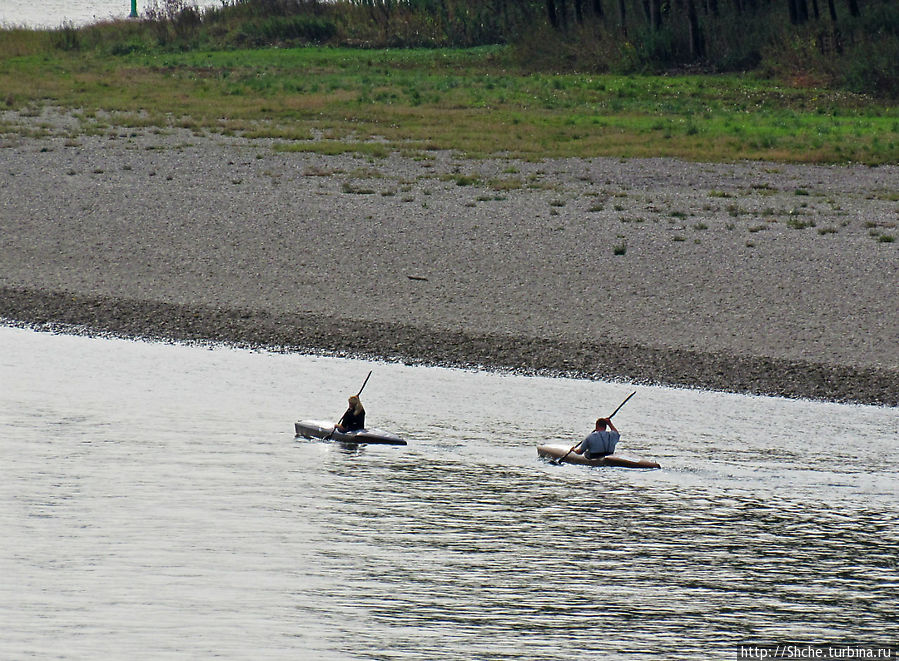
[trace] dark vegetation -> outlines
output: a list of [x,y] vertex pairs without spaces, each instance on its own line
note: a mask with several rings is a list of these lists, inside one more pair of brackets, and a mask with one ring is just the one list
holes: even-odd
[[0,57],[40,53],[46,47],[68,50],[98,49],[113,55],[155,51],[224,50],[267,47],[290,47],[314,44],[368,48],[446,47],[459,48],[492,44],[507,44],[515,65],[534,71],[602,73],[728,72],[753,71],[794,85],[835,87],[891,100],[899,98],[899,2],[892,0],[403,0],[223,0],[222,6],[202,10],[185,0],[157,0],[145,10],[140,20],[105,23],[79,28],[68,26],[45,34],[13,29],[0,30]]

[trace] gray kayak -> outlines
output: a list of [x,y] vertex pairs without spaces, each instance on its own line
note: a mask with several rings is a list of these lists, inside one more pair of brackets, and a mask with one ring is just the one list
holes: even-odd
[[296,436],[311,439],[326,439],[340,442],[366,444],[407,445],[405,440],[390,432],[375,428],[365,428],[360,430],[343,432],[335,430],[334,422],[313,420],[303,420],[295,423]]

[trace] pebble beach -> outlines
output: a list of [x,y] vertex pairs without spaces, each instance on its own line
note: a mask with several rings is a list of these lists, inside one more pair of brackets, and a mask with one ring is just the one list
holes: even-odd
[[293,151],[291,145],[171,129],[105,129],[89,136],[66,133],[67,116],[24,117],[4,111],[0,141],[0,315],[5,323],[80,332],[185,341],[205,341],[290,351],[312,351],[438,365],[451,365],[897,406],[899,397],[899,167],[789,165],[763,162],[695,163],[669,159],[564,159],[529,162],[507,158],[472,159],[445,152],[369,156]]

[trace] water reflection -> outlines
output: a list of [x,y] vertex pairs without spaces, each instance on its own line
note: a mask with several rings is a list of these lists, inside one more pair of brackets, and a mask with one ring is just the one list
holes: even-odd
[[[628,449],[661,461],[661,472],[548,465],[535,457],[537,442],[576,440],[606,402],[619,403],[629,386],[242,352],[53,336],[0,328],[2,393],[0,440],[5,478],[0,485],[0,527],[7,542],[0,556],[0,609],[6,626],[0,656],[127,657],[510,659],[644,658],[650,653],[670,658],[733,657],[735,645],[744,640],[824,640],[895,641],[898,453],[895,410],[646,388],[617,416]],[[357,387],[369,369],[375,369],[365,399],[371,423],[408,437],[409,447],[353,446],[293,439],[294,419],[341,414],[347,388]],[[835,450],[830,434],[834,419],[847,442]]]
[[[342,516],[326,528],[334,558],[352,558],[342,565],[347,582],[338,587],[341,597],[365,605],[365,616],[379,622],[362,628],[373,655],[384,642],[381,625],[412,631],[451,628],[467,648],[484,658],[578,658],[578,654],[610,652],[641,657],[650,649],[674,658],[692,658],[707,649],[727,647],[737,638],[831,640],[836,632],[866,640],[885,640],[885,628],[896,631],[887,592],[891,574],[895,575],[896,516],[892,510],[857,509],[851,518],[827,511],[822,504],[784,498],[772,493],[745,493],[698,489],[690,493],[640,488],[620,472],[565,471],[581,479],[556,479],[559,475],[525,468],[493,469],[452,460],[425,464],[392,462],[389,479],[379,479],[380,470],[357,466],[332,468],[333,474],[352,478],[334,482],[333,507]],[[454,658],[456,654],[440,647],[438,634],[427,652],[437,658]],[[521,646],[503,644],[512,629]]]

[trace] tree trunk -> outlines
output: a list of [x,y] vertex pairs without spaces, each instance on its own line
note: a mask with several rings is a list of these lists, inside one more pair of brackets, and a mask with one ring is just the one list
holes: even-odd
[[574,0],[575,8],[575,15],[576,21],[579,25],[583,23],[583,15],[582,0]]
[[661,29],[662,21],[661,0],[650,0],[652,29],[657,30]]
[[621,34],[626,38],[627,36],[626,13],[626,9],[625,0],[618,0],[619,18]]
[[694,0],[686,0],[687,15],[689,24],[689,31],[691,51],[691,56],[694,61],[700,59],[704,56],[704,42],[700,28]]
[[[601,17],[604,15],[601,0],[593,0],[593,10],[595,15]],[[834,0],[830,0],[831,2]]]
[[558,28],[558,17],[554,0],[546,0],[547,14],[548,19],[550,23],[553,28]]
[[838,19],[837,18],[837,14],[836,12],[834,0],[828,0],[828,6],[830,17],[832,22],[836,23]]
[[860,17],[860,11],[859,6],[857,0],[848,0],[849,11],[851,16],[856,17]]

